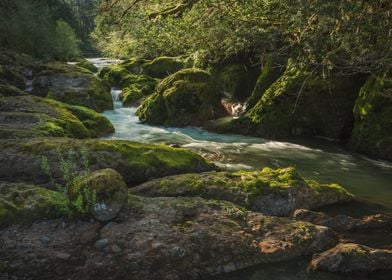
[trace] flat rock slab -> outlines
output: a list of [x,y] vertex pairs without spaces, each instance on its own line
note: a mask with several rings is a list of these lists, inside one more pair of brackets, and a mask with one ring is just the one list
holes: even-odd
[[201,279],[208,276],[237,270],[254,265],[288,260],[303,255],[307,255],[322,251],[336,244],[336,240],[330,229],[305,222],[295,221],[289,218],[269,217],[259,213],[249,212],[230,203],[206,200],[199,198],[143,198],[130,195],[129,206],[116,220],[101,227],[100,223],[54,220],[36,223],[29,226],[14,226],[0,231],[1,245],[1,266],[3,275],[39,279],[129,279],[131,274],[133,279]]

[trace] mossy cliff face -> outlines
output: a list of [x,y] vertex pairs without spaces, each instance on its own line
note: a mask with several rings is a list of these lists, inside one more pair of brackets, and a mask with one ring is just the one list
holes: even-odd
[[[171,148],[164,145],[150,145],[118,140],[109,141],[99,140],[79,140],[63,138],[37,138],[39,139],[13,140],[0,140],[0,177],[11,181],[15,180],[32,183],[45,184],[49,187],[53,187],[53,182],[63,183],[63,173],[61,169],[61,158],[69,161],[74,166],[76,171],[85,171],[85,164],[82,155],[86,153],[88,169],[92,171],[107,168],[112,168],[121,174],[129,186],[164,176],[176,174],[214,170],[215,166],[209,163],[200,156],[184,149]],[[50,177],[42,167],[42,157],[46,157],[53,173]],[[71,152],[74,157],[69,157]]]
[[353,196],[340,186],[335,184],[320,184],[316,182],[307,180],[298,174],[294,168],[279,169],[275,170],[266,168],[258,172],[249,172],[243,171],[231,173],[227,172],[215,172],[199,174],[187,174],[168,177],[151,181],[130,190],[136,194],[150,196],[198,196],[209,199],[216,199],[229,201],[247,208],[251,210],[256,211],[269,215],[288,215],[298,208],[305,208],[310,209],[330,204],[352,200]]
[[2,228],[14,224],[22,222],[32,222],[36,220],[46,218],[46,219],[59,217],[60,214],[58,210],[59,202],[57,193],[38,186],[21,183],[0,182],[0,228]]
[[371,76],[361,90],[354,108],[355,124],[351,138],[351,147],[358,151],[363,152],[376,157],[392,160],[392,81],[391,83],[392,76],[391,71],[377,76],[375,75]]
[[332,73],[323,73],[318,70],[311,71],[290,60],[286,70],[279,79],[272,84],[264,93],[256,105],[248,112],[246,116],[257,128],[255,134],[266,137],[277,138],[283,138],[293,136],[318,136],[330,138],[338,140],[343,140],[349,137],[353,123],[353,117],[352,110],[360,88],[364,80],[362,76],[348,76],[338,77]]
[[[132,274],[132,279],[202,279],[260,264],[277,262],[315,253],[335,245],[336,241],[331,231],[324,227],[320,227],[286,218],[270,217],[247,211],[242,208],[227,202],[206,200],[199,198],[145,198],[130,196],[128,210],[124,210],[118,221],[101,226],[97,223],[82,221],[65,222],[61,220],[36,223],[29,227],[20,227],[16,226],[0,231],[2,260],[8,263],[7,275],[18,277],[43,278],[53,278],[54,272],[65,278],[71,278],[77,274],[79,279],[123,279]],[[34,253],[26,254],[26,246]],[[42,245],[42,236],[49,241]],[[18,238],[14,238],[14,231],[18,231]]]
[[113,109],[113,104],[109,85],[93,75],[90,71],[76,66],[58,63],[49,63],[51,64],[42,65],[39,72],[36,76],[33,83],[33,94],[43,97],[49,97],[65,103],[84,106],[99,112]]
[[174,126],[199,125],[217,116],[221,107],[220,98],[215,81],[208,72],[198,69],[191,68],[184,69],[164,79],[157,85],[155,93],[144,101],[136,113],[140,120],[144,123]]
[[37,97],[21,93],[20,91],[8,87],[8,97],[0,97],[0,139],[42,137],[46,136],[59,137],[64,137],[85,138],[102,136],[114,132],[114,128],[107,118],[92,110],[84,107],[68,105],[51,99]]

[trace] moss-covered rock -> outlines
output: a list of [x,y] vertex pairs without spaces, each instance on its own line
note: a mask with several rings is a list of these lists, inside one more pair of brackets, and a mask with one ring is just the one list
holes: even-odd
[[99,112],[106,110],[114,109],[109,85],[93,75],[90,71],[76,66],[58,63],[51,63],[43,66],[41,70],[34,79],[33,86],[33,94],[43,97],[49,97],[68,104],[84,106]]
[[76,62],[76,66],[86,69],[94,73],[97,73],[98,72],[98,68],[91,62],[86,59],[81,59],[77,64]]
[[129,106],[133,105],[137,102],[153,93],[157,84],[159,80],[146,75],[137,75],[129,74],[123,81],[123,85],[127,85],[122,91],[120,95],[120,99],[124,106]]
[[285,69],[282,65],[286,64],[280,60],[282,59],[270,56],[272,57],[267,57],[265,62],[262,66],[261,72],[257,79],[256,83],[253,89],[251,94],[246,102],[249,109],[255,106],[261,98],[266,90],[281,76]]
[[59,216],[59,212],[58,210],[62,200],[58,198],[58,193],[38,186],[21,183],[0,182],[0,228],[13,224],[23,222],[33,222],[39,219],[44,219],[55,218]]
[[215,81],[208,72],[201,70],[200,69],[184,69],[166,78],[159,83],[156,88],[156,92],[145,100],[139,108],[136,114],[142,122],[153,124],[178,126],[195,125],[199,125],[217,116],[221,108],[220,97]]
[[[294,221],[288,218],[270,217],[257,213],[249,212],[238,206],[222,201],[211,201],[199,198],[143,198],[132,195],[129,202],[129,210],[121,213],[121,222],[114,222],[103,225],[86,221],[71,221],[62,226],[65,221],[59,220],[37,223],[29,227],[16,226],[0,231],[2,260],[8,263],[7,274],[14,278],[28,277],[34,279],[40,278],[51,279],[60,273],[63,278],[73,278],[75,274],[82,279],[123,279],[132,274],[132,280],[157,279],[204,279],[215,278],[220,274],[234,271],[257,265],[287,260],[321,251],[335,245],[336,241],[331,230],[304,222]],[[39,239],[46,235],[49,241],[44,246]],[[26,254],[26,247],[32,253]],[[16,231],[19,238],[13,237]]]
[[131,72],[124,67],[126,66],[114,64],[116,65],[111,65],[104,68],[99,71],[98,76],[100,78],[104,80],[110,84],[111,86],[118,87],[122,87],[122,80],[126,78],[130,73]]
[[262,171],[254,172],[241,171],[232,173],[228,172],[215,172],[199,174],[186,174],[168,177],[151,181],[132,189],[132,192],[140,195],[155,196],[198,196],[209,199],[226,200],[245,207],[251,210],[270,215],[288,215],[298,208],[305,208],[310,209],[319,207],[325,205],[348,201],[354,197],[337,184],[320,184],[314,181],[307,180],[298,174],[294,168],[279,169],[275,170],[265,167]]
[[184,68],[184,62],[180,59],[177,57],[159,57],[149,62],[144,63],[141,67],[142,71],[143,74],[156,78],[164,78]]
[[294,62],[290,61],[283,75],[266,90],[259,101],[246,115],[258,128],[254,133],[260,136],[276,138],[283,138],[291,136],[319,136],[339,140],[343,140],[349,138],[353,123],[353,117],[352,110],[360,88],[364,80],[364,76],[338,76],[332,73],[323,73],[317,70],[311,71]]
[[77,206],[82,211],[86,210],[97,220],[103,222],[107,222],[116,217],[126,203],[128,198],[127,187],[121,175],[113,169],[101,169],[93,172],[81,178],[69,186],[67,193],[68,196],[73,205]]
[[[107,118],[92,110],[84,107],[69,105],[50,99],[37,97],[25,94],[17,95],[20,93],[17,89],[15,94],[7,97],[0,98],[0,139],[42,137],[46,136],[59,137],[64,137],[85,138],[102,136],[114,132],[113,126]],[[13,91],[9,87],[8,91]]]
[[[86,171],[86,167],[92,171],[107,168],[112,168],[121,174],[128,185],[133,185],[147,181],[154,178],[183,173],[207,171],[217,169],[214,165],[209,163],[200,156],[184,149],[173,148],[163,145],[152,145],[116,140],[81,140],[62,138],[40,138],[32,139],[0,141],[0,177],[11,181],[18,180],[26,182],[44,184],[53,187],[53,182],[63,183],[64,176],[61,166],[64,161],[72,165],[76,172]],[[51,170],[50,177],[42,166],[42,157],[46,157]]]
[[392,160],[392,84],[391,80],[392,76],[392,71],[377,76],[375,75],[371,76],[362,88],[354,107],[355,125],[351,137],[351,147],[358,151],[363,152],[376,157]]
[[350,243],[345,244],[341,243],[335,247],[324,252],[323,253],[314,255],[309,267],[314,270],[325,270],[333,272],[345,273],[360,272],[369,272],[377,270],[392,270],[392,250],[385,250],[372,248],[358,244]]
[[8,84],[1,84],[0,82],[0,97],[4,97],[19,96],[27,95],[27,93],[23,91],[18,88],[15,87]]

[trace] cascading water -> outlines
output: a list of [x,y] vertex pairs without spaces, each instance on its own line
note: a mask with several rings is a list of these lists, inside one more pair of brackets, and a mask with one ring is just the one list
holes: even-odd
[[[266,140],[266,139],[236,135],[211,133],[195,127],[179,128],[172,128],[151,126],[140,123],[136,115],[136,107],[128,108],[123,107],[119,99],[120,90],[112,89],[115,110],[103,112],[105,116],[109,118],[115,127],[116,131],[109,139],[123,139],[146,143],[153,143],[176,144],[194,151],[213,161],[222,168],[236,170],[241,169],[256,170],[267,166],[276,168],[280,167],[295,166],[306,177],[327,183],[334,182],[341,184],[357,196],[357,198],[384,205],[387,211],[392,212],[392,164],[388,162],[373,160],[361,155],[350,153],[338,146],[325,141],[314,140],[310,142],[298,144]],[[102,67],[99,63],[99,59],[93,61],[97,66]]]

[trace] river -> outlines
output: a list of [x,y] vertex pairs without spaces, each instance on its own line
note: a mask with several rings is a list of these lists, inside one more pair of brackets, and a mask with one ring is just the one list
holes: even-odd
[[[229,134],[223,134],[211,133],[197,127],[177,128],[153,126],[141,124],[135,114],[137,108],[124,108],[118,98],[119,90],[111,89],[114,102],[114,110],[104,112],[105,116],[113,123],[116,131],[109,139],[122,139],[146,143],[153,143],[176,144],[196,152],[211,160],[223,169],[234,170],[256,170],[267,166],[272,168],[295,166],[303,176],[324,183],[339,183],[356,196],[358,200],[363,201],[364,203],[326,209],[331,213],[346,213],[354,215],[366,214],[367,208],[380,210],[386,212],[392,213],[392,162],[371,159],[365,156],[349,152],[337,144],[317,139],[299,141],[295,143],[266,140],[268,139]],[[240,273],[224,279],[283,279],[287,280],[312,279],[349,279],[327,273],[306,274],[306,268],[307,260],[295,261],[281,265],[277,264]],[[99,68],[114,62],[109,60],[99,59],[89,59]]]

